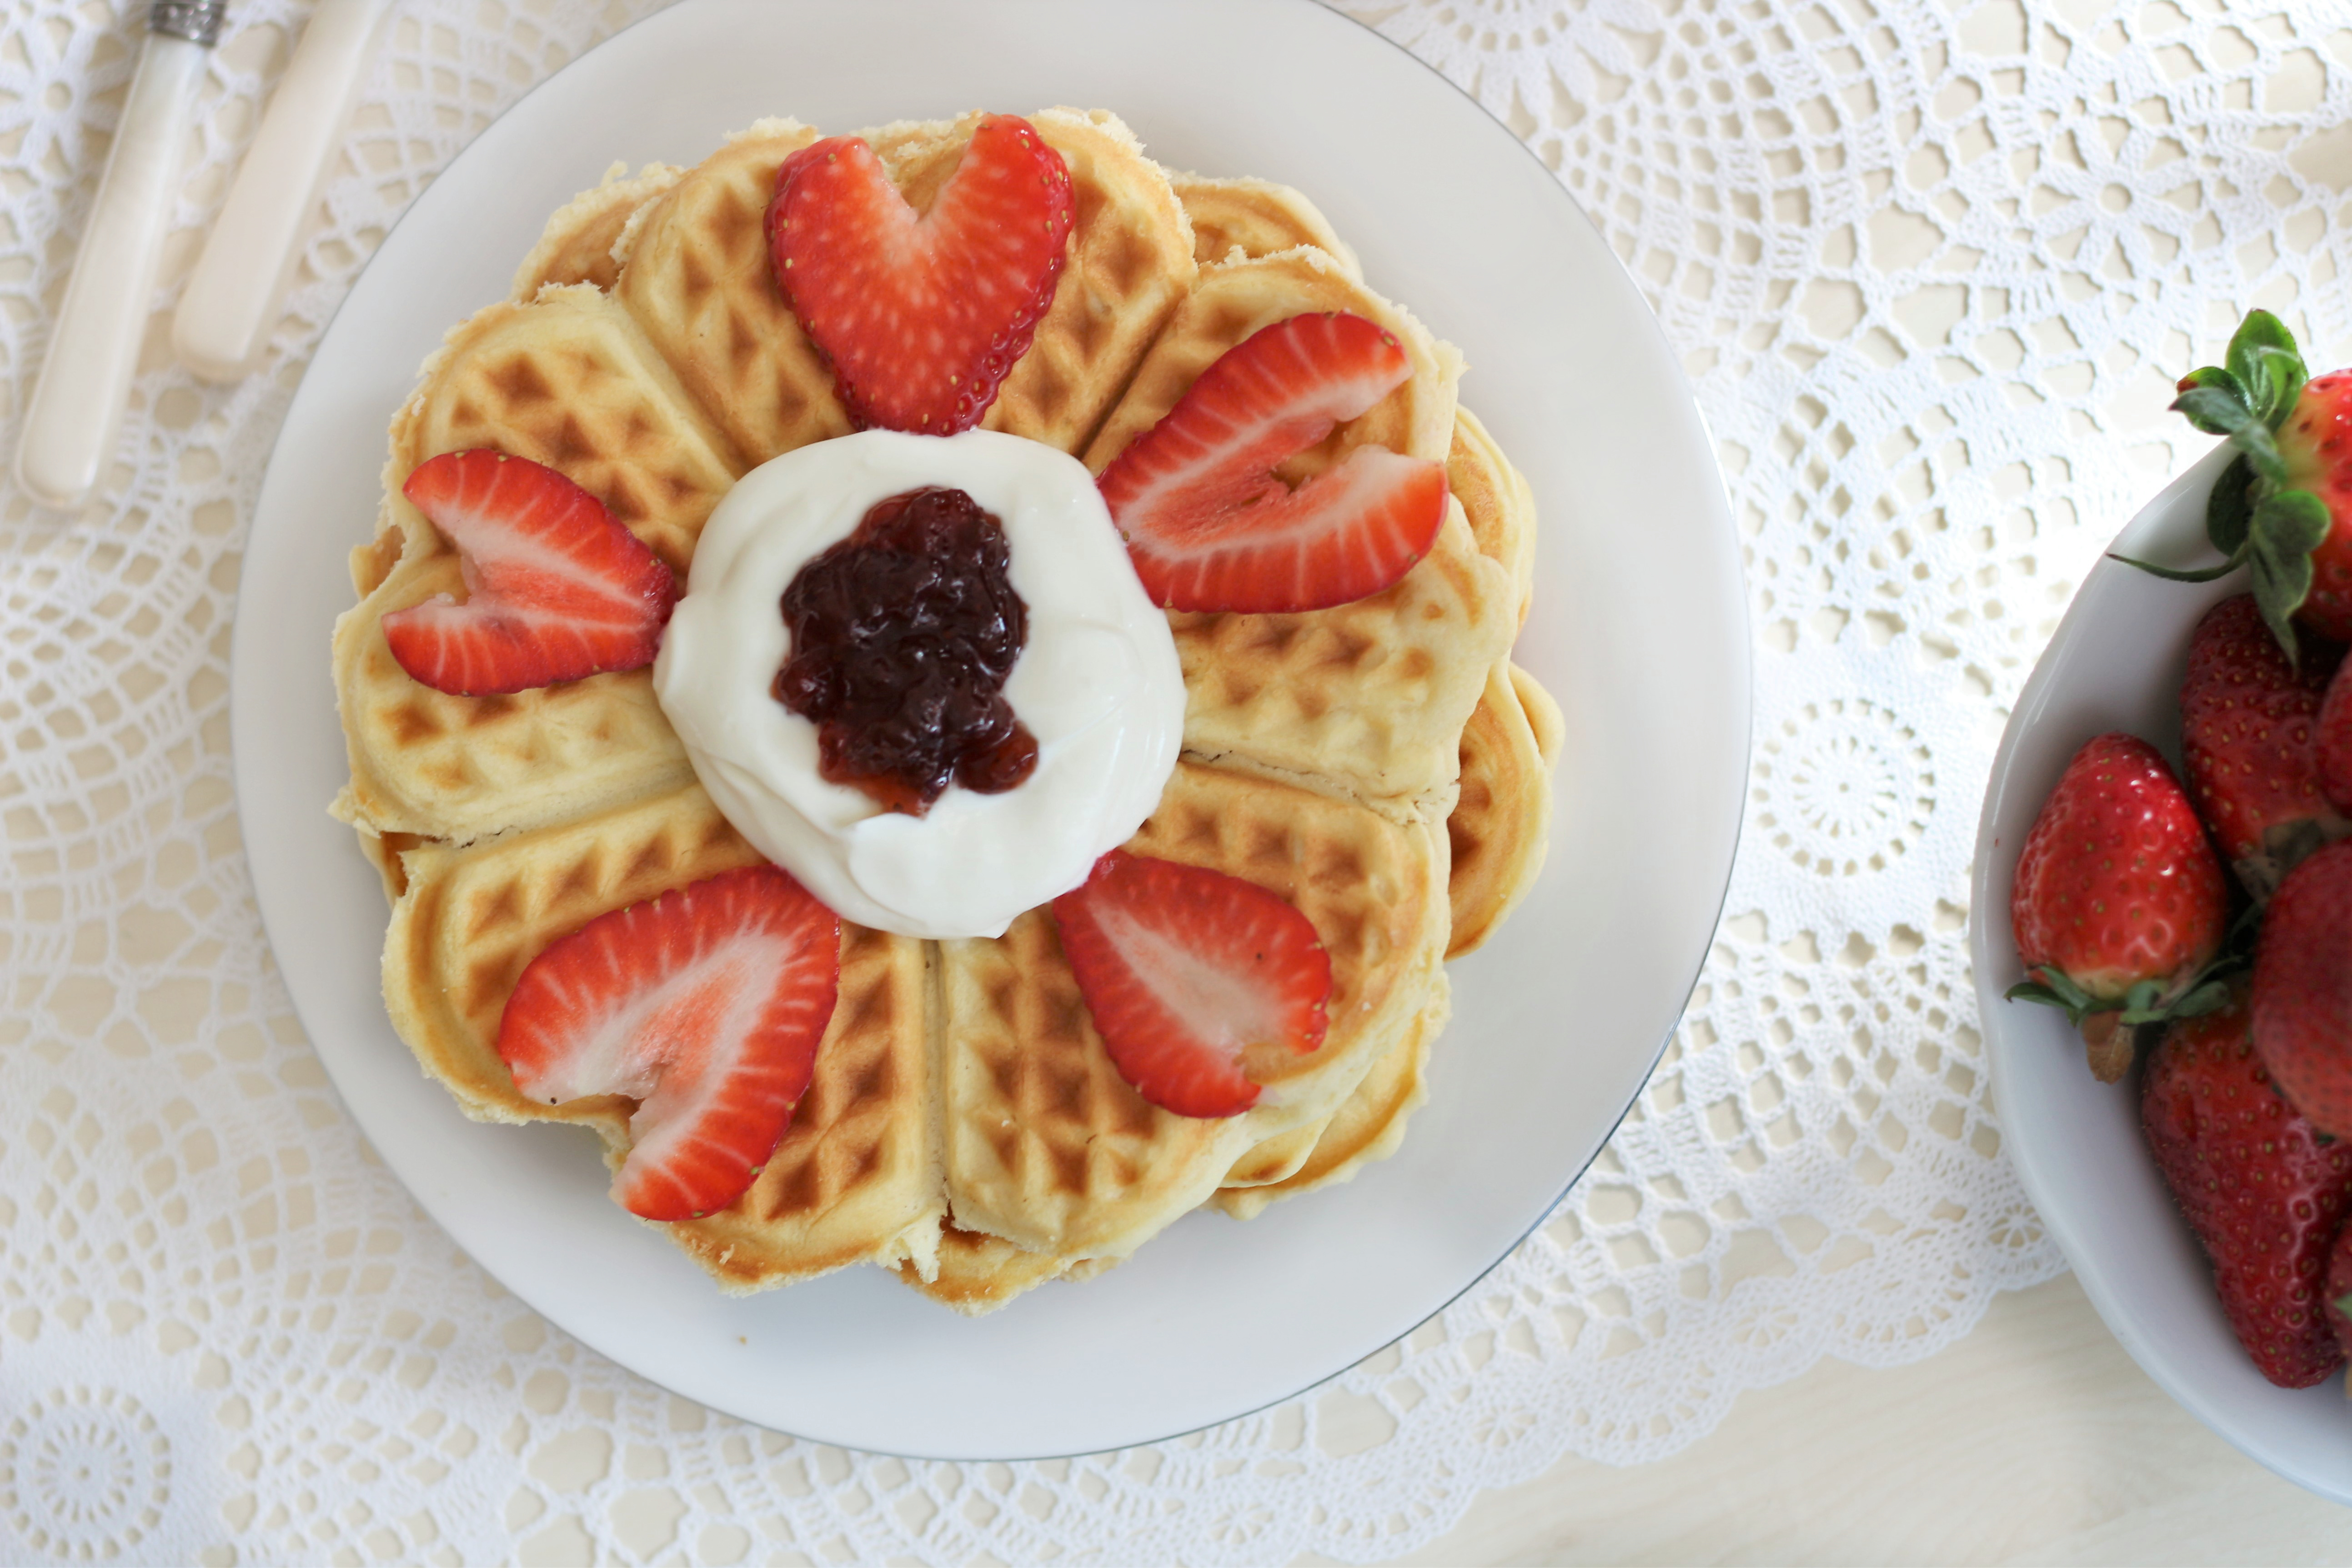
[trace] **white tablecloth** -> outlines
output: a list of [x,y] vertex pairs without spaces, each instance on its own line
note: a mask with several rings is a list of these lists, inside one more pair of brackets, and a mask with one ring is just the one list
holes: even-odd
[[[225,690],[241,542],[270,440],[321,328],[388,225],[433,173],[519,93],[654,4],[408,0],[394,26],[266,372],[236,388],[205,387],[167,364],[160,314],[116,469],[79,515],[45,514],[0,480],[0,1556],[11,1561],[610,1558],[1277,1563],[1302,1550],[1370,1562],[1435,1538],[1478,1489],[1528,1479],[1566,1450],[1627,1464],[1666,1454],[1712,1428],[1738,1392],[1795,1377],[1824,1355],[1879,1365],[1923,1357],[1970,1331],[1991,1296],[2062,1267],[2002,1156],[1965,962],[1966,872],[1984,773],[2010,701],[2098,545],[2202,444],[2162,411],[2174,376],[2214,356],[2244,305],[2279,310],[2327,364],[2350,342],[2337,232],[2352,97],[2344,5],[2166,0],[2118,9],[1990,0],[1650,5],[1643,0],[1368,0],[1348,6],[1474,93],[1554,166],[1648,292],[1716,430],[1745,546],[1759,654],[1753,794],[1726,921],[1681,1030],[1627,1123],[1551,1223],[1444,1317],[1305,1400],[1151,1450],[1049,1464],[908,1466],[751,1429],[676,1400],[550,1330],[465,1259],[369,1155],[290,1016],[253,909],[230,795]],[[7,0],[0,51],[0,435],[9,448],[128,75],[127,1]],[[239,0],[205,84],[202,130],[156,304],[167,309],[308,7],[301,0]]]

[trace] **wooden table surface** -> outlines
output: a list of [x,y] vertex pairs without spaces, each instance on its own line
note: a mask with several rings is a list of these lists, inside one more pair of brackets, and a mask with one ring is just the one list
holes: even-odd
[[2210,1432],[2153,1384],[2113,1340],[2070,1275],[2029,1290],[2000,1295],[1979,1328],[1949,1351],[1906,1368],[1874,1372],[1829,1360],[1782,1387],[1743,1394],[1721,1427],[1666,1461],[1622,1469],[1569,1457],[1530,1484],[1480,1495],[1455,1530],[1402,1563],[1413,1564],[1978,1563],[2194,1564],[2352,1564],[2352,1513],[2273,1476]]

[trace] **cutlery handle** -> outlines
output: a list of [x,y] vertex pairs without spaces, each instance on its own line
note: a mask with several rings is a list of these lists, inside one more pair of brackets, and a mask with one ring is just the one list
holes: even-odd
[[115,445],[152,300],[163,239],[182,169],[184,141],[208,50],[199,42],[151,32],[146,37],[22,430],[16,465],[18,481],[34,499],[52,507],[76,507],[92,491]]
[[343,132],[391,0],[323,0],[308,23],[184,291],[173,324],[173,345],[178,359],[197,375],[215,381],[236,380],[260,357],[299,258],[299,243],[322,188],[342,149]]

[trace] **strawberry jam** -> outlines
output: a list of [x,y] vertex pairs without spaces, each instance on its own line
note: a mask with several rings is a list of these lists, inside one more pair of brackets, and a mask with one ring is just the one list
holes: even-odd
[[857,786],[888,810],[921,816],[952,782],[981,793],[1002,793],[1028,779],[1037,762],[1036,742],[1013,713],[1002,689],[1026,639],[1026,607],[1008,580],[1009,547],[1000,522],[961,489],[927,487],[875,504],[851,535],[809,561],[788,584],[780,603],[793,650],[773,683],[776,699],[819,726],[819,771],[828,781]]

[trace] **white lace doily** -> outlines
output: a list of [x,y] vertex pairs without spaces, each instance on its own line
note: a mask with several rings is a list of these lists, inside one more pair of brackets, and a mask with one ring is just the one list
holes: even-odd
[[[1738,1392],[1794,1377],[1824,1355],[1884,1365],[1926,1355],[1970,1331],[1992,1295],[2061,1268],[2001,1155],[1964,957],[1965,869],[1989,757],[2012,696],[2097,547],[2201,442],[2161,413],[2173,376],[2212,357],[2243,306],[2280,310],[2326,364],[2352,340],[2341,203],[2352,100],[2344,5],[2294,0],[1732,3],[1728,0],[1365,0],[1347,7],[1470,89],[1554,166],[1647,290],[1713,421],[1743,531],[1759,647],[1753,800],[1725,927],[1666,1061],[1600,1162],[1551,1223],[1445,1315],[1306,1400],[1158,1448],[1052,1464],[921,1466],[836,1452],[709,1415],[603,1362],[507,1299],[418,1212],[353,1132],[288,1009],[254,913],[230,801],[225,673],[242,535],[272,437],[320,328],[398,211],[499,109],[651,1],[411,0],[401,7],[267,372],[235,388],[206,388],[167,364],[160,314],[118,462],[99,503],[61,519],[0,481],[0,1556],[11,1561],[480,1561],[558,1554],[620,1560],[1278,1563],[1303,1550],[1370,1562],[1433,1540],[1479,1489],[1531,1478],[1566,1450],[1625,1464],[1665,1455],[1713,1427]],[[8,449],[128,77],[130,1],[6,0],[0,63],[0,439]],[[167,308],[308,5],[239,0],[205,88],[202,127],[157,304]]]

